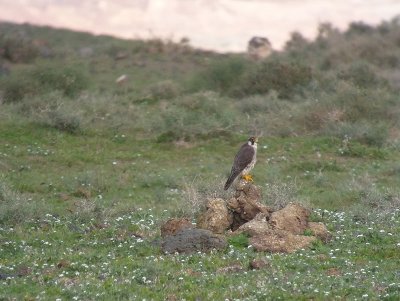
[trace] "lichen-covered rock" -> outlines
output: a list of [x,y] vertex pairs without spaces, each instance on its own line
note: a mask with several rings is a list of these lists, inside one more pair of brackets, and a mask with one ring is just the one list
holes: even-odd
[[197,220],[197,228],[209,230],[215,233],[223,233],[230,228],[233,220],[232,213],[228,209],[224,200],[216,198],[218,199],[210,199],[206,206],[207,210],[200,215]]
[[250,244],[258,251],[265,251],[273,253],[292,253],[300,249],[309,247],[317,238],[313,236],[295,235],[290,232],[283,230],[276,230],[268,230],[268,232],[263,234],[254,236],[249,239]]
[[273,229],[281,230],[285,230],[293,234],[303,234],[305,229],[307,229],[308,225],[308,219],[310,214],[309,210],[298,204],[291,203],[282,209],[274,212],[270,215],[269,223]]
[[320,222],[309,222],[308,225],[308,229],[310,229],[313,235],[314,236],[315,236],[325,243],[331,240],[332,236],[332,235],[328,230],[324,224]]
[[180,231],[174,235],[166,236],[161,243],[161,248],[162,252],[167,253],[191,253],[199,251],[204,252],[209,251],[213,249],[225,249],[227,245],[225,238],[215,234],[208,230],[200,229],[186,229],[181,231]]
[[189,219],[185,218],[171,218],[161,226],[161,237],[165,237],[169,235],[173,235],[182,230],[187,229],[193,228],[193,226]]

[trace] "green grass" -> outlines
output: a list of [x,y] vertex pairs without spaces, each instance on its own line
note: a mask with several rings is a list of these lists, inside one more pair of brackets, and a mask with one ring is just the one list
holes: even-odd
[[[167,214],[156,214],[151,210],[137,209],[106,220],[100,225],[91,220],[77,223],[75,219],[48,215],[36,221],[29,221],[23,226],[0,228],[0,234],[2,239],[0,269],[2,275],[9,275],[0,281],[0,298],[83,299],[148,299],[161,300],[167,298],[187,299],[192,300],[197,298],[218,300],[231,299],[249,300],[266,299],[282,300],[295,299],[381,299],[396,300],[400,294],[398,267],[400,263],[399,248],[400,212],[396,210],[378,222],[357,222],[347,213],[322,210],[315,211],[333,232],[335,238],[326,245],[316,243],[313,248],[288,255],[257,253],[240,243],[235,242],[224,251],[207,254],[199,253],[191,255],[164,255],[152,241],[158,234],[158,225]],[[249,270],[249,263],[254,259],[265,259],[270,265],[261,270]],[[232,266],[242,267],[238,272],[224,272]]]
[[[221,55],[162,40],[134,41],[27,25],[0,24],[0,45],[7,47],[7,55],[0,58],[8,62],[12,76],[0,78],[0,299],[94,300],[279,300],[373,299],[396,300],[400,299],[400,223],[399,112],[397,68],[399,25],[393,21],[369,28],[354,24],[345,33],[322,24],[316,41],[306,41],[296,34],[286,50],[275,54],[260,64],[251,62],[242,55]],[[193,219],[208,197],[228,198],[232,193],[222,190],[236,151],[249,135],[261,134],[256,166],[252,172],[263,193],[263,202],[278,209],[290,201],[297,201],[312,208],[312,220],[324,222],[333,234],[333,240],[327,244],[317,241],[311,248],[290,255],[257,253],[248,244],[248,238],[242,235],[230,237],[228,249],[210,254],[163,255],[157,245],[160,225],[170,217],[183,216]],[[46,40],[52,53],[51,57],[41,57],[33,43],[35,39]],[[250,270],[249,265],[253,259],[262,259],[268,262],[266,270]],[[117,86],[115,79],[124,73],[129,77],[126,83]],[[93,51],[89,56],[81,55],[81,49],[87,47]]]
[[[230,142],[223,139],[199,140],[189,148],[181,147],[168,143],[158,143],[151,139],[138,139],[127,134],[114,135],[104,134],[91,134],[73,135],[49,128],[8,124],[3,124],[0,132],[3,143],[0,147],[0,168],[6,181],[16,190],[38,200],[42,198],[49,199],[48,208],[58,213],[69,208],[78,197],[82,194],[89,198],[101,197],[103,202],[124,208],[137,204],[142,204],[163,209],[179,205],[181,193],[171,193],[171,191],[182,191],[185,183],[205,181],[214,188],[217,194],[223,194],[222,187],[216,186],[225,179],[233,159],[233,154],[245,137],[240,135]],[[400,158],[397,151],[385,150],[385,156],[369,157],[374,147],[363,146],[365,155],[356,156],[343,154],[338,151],[342,144],[339,140],[324,138],[271,138],[265,137],[260,140],[257,167],[254,171],[256,183],[267,189],[268,183],[279,182],[286,183],[297,182],[299,199],[305,198],[322,208],[339,209],[353,205],[358,200],[353,187],[349,184],[361,181],[366,177],[370,177],[374,184],[389,187],[398,187],[400,180],[398,176],[388,178],[387,174]],[[366,184],[358,190],[366,189],[370,183]]]
[[[284,202],[289,196],[323,210],[315,211],[334,233],[334,240],[327,245],[317,244],[310,250],[301,251],[292,255],[273,255],[253,252],[241,238],[225,251],[206,254],[182,255],[163,255],[152,241],[158,237],[160,223],[191,205],[185,197],[186,184],[192,183],[195,188],[205,187],[202,202],[207,194],[223,196],[222,184],[230,168],[234,153],[245,138],[243,135],[194,141],[188,148],[168,143],[158,143],[155,138],[136,137],[126,133],[88,132],[72,134],[30,123],[2,122],[0,130],[0,169],[7,189],[15,193],[21,200],[28,199],[42,205],[36,211],[21,201],[3,217],[0,235],[0,273],[10,277],[0,280],[0,297],[22,299],[38,298],[47,299],[148,299],[161,300],[166,298],[189,299],[230,299],[250,300],[270,298],[275,300],[343,298],[347,299],[378,298],[397,299],[400,293],[398,269],[399,264],[400,222],[399,211],[392,211],[384,220],[355,222],[352,214],[338,211],[358,205],[364,197],[362,193],[372,184],[378,187],[399,187],[400,176],[392,171],[399,159],[399,153],[394,149],[384,149],[384,156],[374,154],[375,146],[362,145],[363,151],[356,154],[341,153],[342,141],[328,137],[298,137],[292,138],[262,137],[260,141],[257,166],[254,170],[255,182],[263,188],[266,203],[276,200],[277,196],[270,193],[271,184],[278,183],[280,197]],[[254,257],[269,260],[271,267],[265,270],[253,271],[248,269],[249,263]],[[231,274],[223,272],[225,268],[238,264],[243,267],[243,271]],[[13,219],[13,212],[22,213],[23,218]],[[190,216],[190,209],[182,213]]]

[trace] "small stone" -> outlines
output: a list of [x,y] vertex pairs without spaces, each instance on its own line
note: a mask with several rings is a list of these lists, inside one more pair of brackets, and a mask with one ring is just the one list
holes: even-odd
[[270,263],[268,261],[261,259],[255,259],[250,262],[250,268],[253,269],[258,270],[263,269],[269,267],[270,267]]
[[324,224],[320,222],[309,222],[308,224],[308,228],[310,229],[314,236],[315,236],[325,243],[330,241],[332,239],[332,235],[328,230]]
[[60,260],[57,264],[57,268],[61,269],[62,268],[68,268],[70,266],[70,262],[64,259]]
[[330,268],[326,270],[326,275],[331,276],[340,276],[342,273],[341,272],[338,268],[332,267],[334,268]]

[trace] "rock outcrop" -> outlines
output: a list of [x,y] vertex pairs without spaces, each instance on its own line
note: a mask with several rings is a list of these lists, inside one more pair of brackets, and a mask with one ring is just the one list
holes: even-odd
[[318,239],[327,243],[332,237],[324,224],[309,221],[310,210],[299,204],[290,203],[283,208],[275,211],[270,207],[261,203],[261,190],[251,183],[239,181],[234,196],[227,201],[218,198],[208,200],[205,211],[200,214],[197,220],[197,229],[191,229],[192,225],[188,219],[171,219],[162,226],[162,234],[164,238],[161,244],[162,251],[166,253],[182,252],[187,253],[202,251],[208,251],[212,249],[223,249],[228,245],[223,235],[228,230],[232,231],[230,235],[246,234],[249,238],[249,243],[256,251],[291,253],[309,246]]

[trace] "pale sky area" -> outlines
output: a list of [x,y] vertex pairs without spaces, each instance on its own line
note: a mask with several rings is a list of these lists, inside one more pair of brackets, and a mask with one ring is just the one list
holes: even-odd
[[255,35],[267,37],[275,49],[281,48],[288,39],[290,32],[298,31],[308,38],[314,38],[318,24],[322,22],[329,22],[341,29],[345,29],[350,21],[362,21],[374,25],[400,14],[400,0],[112,0],[0,0],[0,20],[20,23],[25,22],[92,32],[98,34],[107,34],[127,38],[160,38],[178,41],[183,37],[188,37],[192,46],[224,52],[233,51],[244,51],[250,38]]

